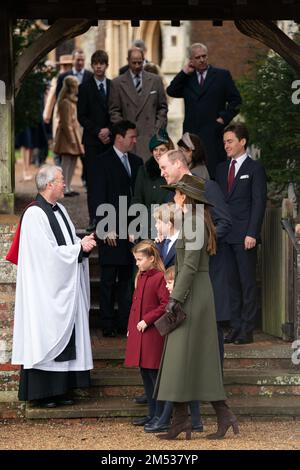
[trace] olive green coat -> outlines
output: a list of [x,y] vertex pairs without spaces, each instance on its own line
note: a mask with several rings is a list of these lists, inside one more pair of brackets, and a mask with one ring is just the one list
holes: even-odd
[[194,400],[211,401],[226,400],[220,363],[213,293],[208,270],[209,257],[206,250],[207,235],[205,234],[204,247],[200,250],[194,250],[186,249],[186,238],[180,235],[176,244],[176,271],[174,288],[171,297],[181,302],[187,317],[182,324],[167,337],[161,363],[156,386],[157,399],[178,402],[185,402]]

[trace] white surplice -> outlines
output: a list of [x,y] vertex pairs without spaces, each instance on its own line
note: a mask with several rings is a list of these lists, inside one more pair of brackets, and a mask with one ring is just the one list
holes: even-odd
[[[17,276],[15,310],[13,344],[12,364],[22,364],[25,369],[35,368],[47,371],[78,371],[91,370],[93,366],[89,326],[90,289],[89,282],[89,271],[88,258],[83,258],[83,263],[78,263],[78,256],[81,248],[80,239],[76,236],[75,229],[64,207],[59,205],[71,227],[74,245],[59,211],[54,212],[63,233],[67,245],[59,246],[50,226],[47,215],[41,208],[34,206],[27,209],[23,217],[21,230]],[[53,360],[65,349],[69,341],[75,324],[76,360],[57,362]]]

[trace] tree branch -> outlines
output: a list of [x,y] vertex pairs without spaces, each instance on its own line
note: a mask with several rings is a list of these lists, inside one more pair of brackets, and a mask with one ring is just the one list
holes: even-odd
[[46,31],[42,33],[40,37],[27,48],[18,60],[15,70],[15,90],[16,96],[20,88],[23,81],[37,63],[48,53],[64,41],[86,32],[94,22],[94,20],[88,19],[80,19],[60,18],[53,23]]
[[291,39],[273,22],[269,20],[235,20],[235,25],[239,31],[248,36],[257,40],[275,51],[282,57],[300,74],[300,47]]

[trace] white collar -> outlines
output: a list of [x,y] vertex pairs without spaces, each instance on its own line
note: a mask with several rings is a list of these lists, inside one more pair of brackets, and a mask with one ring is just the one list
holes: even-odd
[[113,148],[116,153],[120,159],[121,158],[125,155],[128,157],[128,153],[126,152],[124,152],[124,153],[117,148],[116,148],[114,144]]

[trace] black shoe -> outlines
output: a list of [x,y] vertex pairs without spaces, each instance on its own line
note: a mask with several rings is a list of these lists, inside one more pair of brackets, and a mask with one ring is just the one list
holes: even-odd
[[239,330],[234,329],[230,329],[228,333],[225,337],[224,339],[224,343],[229,344],[229,343],[233,343],[234,341],[237,337],[239,333]]
[[147,398],[145,394],[140,396],[135,397],[133,401],[138,404],[147,404]]
[[49,398],[38,400],[36,402],[35,406],[38,407],[47,408],[49,409],[57,407],[57,403],[55,402],[53,398],[49,397]]
[[103,337],[109,337],[113,338],[116,337],[116,332],[113,330],[108,329],[104,329],[103,332]]
[[253,336],[251,335],[242,335],[244,336],[239,336],[235,339],[234,344],[239,345],[248,344],[253,343]]
[[138,418],[133,420],[132,423],[135,426],[143,426],[151,420],[153,418],[150,416],[144,416],[146,417]]
[[200,425],[192,425],[192,431],[195,432],[203,432],[203,424],[198,424]]
[[159,417],[155,417],[155,419],[148,423],[144,425],[144,431],[148,433],[156,433],[165,432],[169,430],[170,426],[170,424],[158,424],[159,422]]

